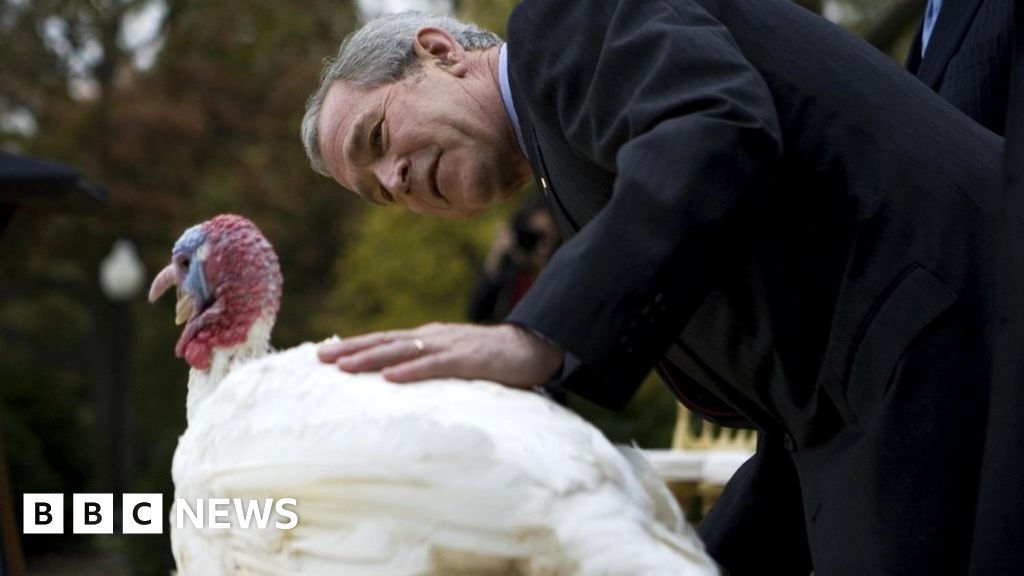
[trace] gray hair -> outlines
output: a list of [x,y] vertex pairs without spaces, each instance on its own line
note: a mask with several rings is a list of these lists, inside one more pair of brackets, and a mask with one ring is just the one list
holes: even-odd
[[320,76],[320,85],[307,101],[301,128],[301,137],[312,168],[321,175],[330,176],[325,167],[319,144],[319,116],[328,91],[335,82],[344,81],[356,87],[370,89],[398,81],[419,68],[413,41],[418,30],[425,27],[436,27],[446,30],[467,50],[483,50],[502,43],[499,36],[476,25],[462,22],[452,17],[412,11],[382,16],[372,20],[343,40],[336,57],[327,59]]

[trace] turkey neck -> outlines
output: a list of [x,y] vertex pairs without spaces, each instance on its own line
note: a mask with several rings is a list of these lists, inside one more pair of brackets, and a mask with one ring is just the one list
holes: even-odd
[[234,346],[212,348],[210,367],[205,370],[190,368],[186,405],[187,421],[191,422],[209,396],[214,393],[222,380],[236,367],[246,362],[266,355],[270,352],[269,339],[274,320],[274,316],[262,316],[250,327],[245,343]]

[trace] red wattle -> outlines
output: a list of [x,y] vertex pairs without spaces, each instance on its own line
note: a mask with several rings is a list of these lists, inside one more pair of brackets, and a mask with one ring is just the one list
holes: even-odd
[[251,221],[236,215],[222,215],[208,221],[202,226],[210,250],[203,264],[205,278],[214,291],[214,303],[187,324],[176,347],[176,355],[184,358],[194,368],[209,369],[213,348],[225,348],[243,344],[253,324],[263,315],[277,316],[283,283],[277,257],[269,243]]

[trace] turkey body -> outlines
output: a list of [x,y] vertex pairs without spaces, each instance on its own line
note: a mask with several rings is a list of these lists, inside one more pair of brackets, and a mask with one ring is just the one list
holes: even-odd
[[230,511],[231,529],[176,527],[175,511],[171,512],[172,546],[179,576],[210,576],[248,574],[287,575],[525,574],[532,575],[717,574],[695,533],[683,521],[673,499],[636,454],[614,447],[589,423],[540,395],[481,381],[438,380],[402,386],[387,382],[378,374],[348,374],[317,360],[315,344],[306,344],[236,366],[190,414],[188,430],[181,436],[172,465],[177,498],[193,503],[199,498],[295,499],[296,525],[293,529],[238,527],[239,517]]

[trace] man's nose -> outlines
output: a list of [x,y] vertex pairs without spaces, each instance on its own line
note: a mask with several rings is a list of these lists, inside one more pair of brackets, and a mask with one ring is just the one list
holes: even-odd
[[375,170],[377,177],[381,184],[395,197],[406,194],[409,190],[410,184],[410,163],[406,158],[399,159],[384,159],[377,163]]

